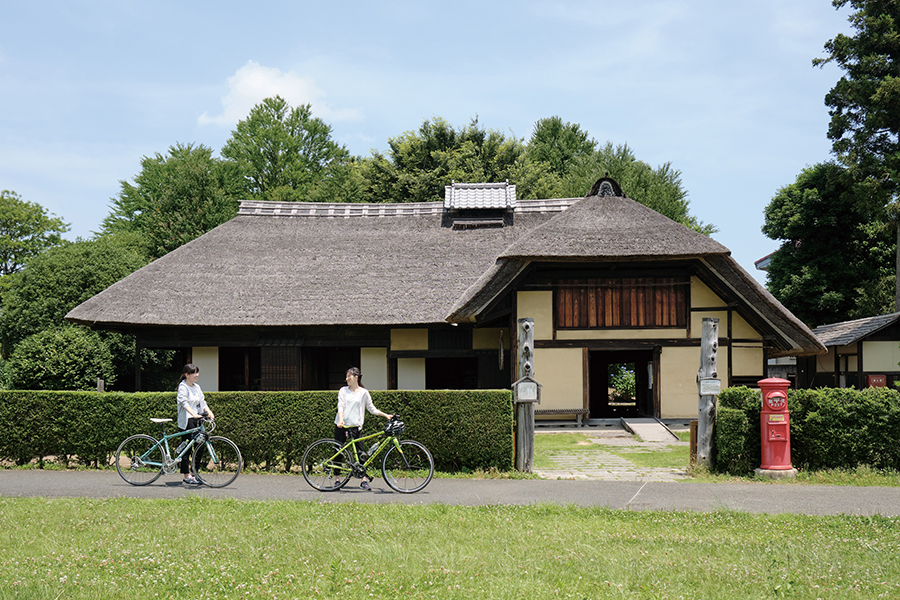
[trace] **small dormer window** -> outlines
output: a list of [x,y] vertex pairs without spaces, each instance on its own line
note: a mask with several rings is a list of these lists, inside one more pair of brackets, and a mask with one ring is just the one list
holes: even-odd
[[503,227],[509,222],[516,205],[516,187],[507,182],[495,183],[459,183],[455,182],[445,188],[444,210],[454,229],[465,229]]

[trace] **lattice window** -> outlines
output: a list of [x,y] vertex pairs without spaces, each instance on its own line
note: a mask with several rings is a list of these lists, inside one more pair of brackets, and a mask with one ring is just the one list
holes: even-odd
[[686,326],[688,316],[687,297],[689,280],[685,278],[646,277],[642,278],[612,278],[560,281],[556,293],[555,320],[557,329],[630,328],[681,328]]
[[295,391],[300,389],[300,359],[299,348],[294,346],[286,347],[261,347],[261,381],[262,389],[268,391]]

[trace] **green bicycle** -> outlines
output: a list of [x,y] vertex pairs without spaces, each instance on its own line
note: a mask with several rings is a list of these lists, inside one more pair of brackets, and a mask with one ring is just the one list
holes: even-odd
[[[429,450],[421,443],[411,440],[400,440],[396,437],[404,433],[405,425],[395,414],[388,422],[383,431],[349,441],[343,446],[333,439],[321,439],[314,442],[306,449],[301,462],[301,469],[306,482],[318,491],[334,491],[343,488],[352,476],[359,478],[366,476],[369,468],[375,466],[377,457],[382,456],[381,471],[385,481],[392,489],[402,493],[413,493],[421,490],[431,481],[434,471],[434,460]],[[358,452],[357,445],[387,435],[385,439],[376,441],[367,452]]]
[[[191,470],[195,478],[207,486],[217,488],[227,486],[237,478],[242,468],[242,456],[236,444],[228,438],[208,435],[215,429],[215,421],[204,418],[199,427],[168,435],[164,425],[173,420],[169,418],[150,418],[162,427],[162,437],[158,439],[146,434],[133,435],[122,442],[116,452],[115,463],[119,475],[131,485],[141,486],[150,484],[162,475],[175,473],[181,459],[190,460]],[[169,439],[184,438],[173,454],[170,450]]]

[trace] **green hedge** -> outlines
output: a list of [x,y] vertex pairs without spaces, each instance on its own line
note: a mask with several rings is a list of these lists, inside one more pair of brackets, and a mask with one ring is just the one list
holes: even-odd
[[[900,391],[886,388],[868,388],[861,390],[849,388],[822,388],[811,390],[788,390],[790,422],[791,464],[796,468],[810,470],[837,469],[852,469],[863,465],[878,469],[900,470]],[[720,396],[716,429],[716,471],[742,475],[752,472],[761,463],[760,420],[761,400],[760,391],[744,387],[724,389]]]
[[[160,428],[149,421],[150,417],[172,418],[167,431],[177,431],[175,393],[115,393],[27,391],[1,391],[0,401],[0,459],[22,464],[52,456],[94,465],[111,463],[115,451],[122,440],[135,433],[159,434]],[[407,424],[404,438],[417,439],[432,451],[438,469],[445,471],[488,469],[510,470],[514,462],[512,396],[508,390],[474,390],[470,391],[372,391],[373,402],[384,412],[399,414]],[[216,415],[216,432],[236,441],[248,466],[273,470],[285,470],[298,466],[307,445],[316,439],[333,436],[333,424],[336,411],[336,391],[316,392],[206,392],[207,400]],[[375,433],[384,423],[383,419],[368,414],[364,434]]]

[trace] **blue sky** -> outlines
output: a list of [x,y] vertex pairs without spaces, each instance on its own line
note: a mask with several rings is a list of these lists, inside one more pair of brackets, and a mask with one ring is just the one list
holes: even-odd
[[313,113],[333,126],[333,137],[356,155],[387,149],[387,140],[439,115],[459,128],[477,116],[483,126],[528,140],[536,120],[556,115],[581,127],[600,143],[629,144],[637,157],[655,167],[667,162],[681,172],[693,215],[720,228],[714,237],[730,249],[738,262],[763,283],[766,276],[752,264],[779,246],[762,235],[763,210],[780,187],[792,183],[803,168],[831,158],[825,95],[842,74],[836,67],[814,68],[810,63],[837,32],[849,33],[848,9],[836,11],[828,0],[695,0],[460,2],[297,2],[32,0],[0,4],[0,189],[9,189],[71,223],[70,239],[91,237],[109,211],[110,198],[140,171],[141,157],[165,152],[176,142],[202,144],[218,151],[250,108],[267,96],[282,94],[293,106],[311,102]]

